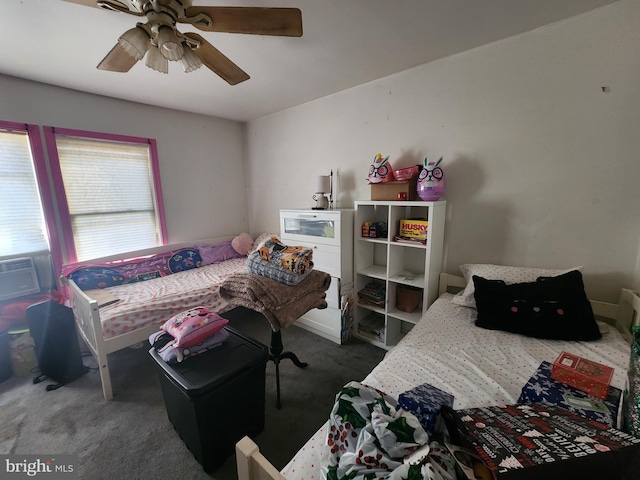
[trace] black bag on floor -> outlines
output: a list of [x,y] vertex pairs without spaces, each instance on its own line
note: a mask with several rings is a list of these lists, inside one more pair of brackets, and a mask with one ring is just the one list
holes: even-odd
[[72,309],[52,301],[45,301],[29,306],[26,311],[30,332],[35,344],[35,351],[41,375],[34,378],[34,383],[38,383],[43,380],[45,376],[58,383],[54,385],[48,385],[46,390],[53,390],[79,377],[88,370],[83,364]]

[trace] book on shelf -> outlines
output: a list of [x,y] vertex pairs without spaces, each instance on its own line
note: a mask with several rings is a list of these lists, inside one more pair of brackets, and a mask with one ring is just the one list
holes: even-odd
[[415,237],[408,237],[404,236],[396,235],[393,237],[393,241],[399,243],[426,245],[426,239],[422,239]]
[[370,340],[384,342],[384,337],[383,332],[378,333],[374,333],[367,330],[359,327],[358,330],[358,334],[362,337],[366,338]]
[[362,305],[367,305],[376,307],[380,308],[384,308],[385,304],[385,300],[384,299],[378,300],[374,300],[369,298],[365,296],[359,296],[359,303]]
[[358,321],[358,333],[365,337],[376,340],[384,341],[384,332],[385,326],[384,317],[375,314],[371,314]]
[[366,283],[365,287],[358,291],[358,297],[361,302],[369,303],[374,305],[383,306],[385,302],[386,293],[385,292],[385,284],[375,282],[371,282],[367,284]]

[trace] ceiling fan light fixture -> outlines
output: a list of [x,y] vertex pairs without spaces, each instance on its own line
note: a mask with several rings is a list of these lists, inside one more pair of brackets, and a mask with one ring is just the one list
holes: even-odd
[[184,50],[184,54],[180,61],[182,65],[183,69],[185,73],[189,73],[194,71],[201,67],[202,63],[200,59],[188,45],[183,45]]
[[204,31],[292,37],[302,35],[302,16],[299,8],[257,7],[194,6],[192,0],[66,0],[75,3],[96,6],[110,10],[145,18],[146,22],[140,22],[120,36],[117,43],[97,65],[98,70],[117,72],[127,72],[139,61],[146,57],[145,62],[148,67],[162,73],[168,73],[168,61],[179,61],[185,73],[190,73],[203,65],[232,86],[250,79],[249,75],[214,46],[196,32],[181,32],[176,25],[185,23]]
[[146,60],[146,66],[150,68],[159,72],[167,74],[168,72],[168,60],[160,52],[159,48],[154,45],[152,45],[149,49]]
[[171,61],[176,61],[181,59],[184,55],[184,51],[181,43],[176,34],[175,30],[168,26],[163,26],[158,29],[157,40],[158,48],[162,56]]
[[129,55],[137,60],[141,60],[149,48],[150,44],[150,38],[146,30],[137,26],[125,32],[118,40],[119,43],[122,47]]

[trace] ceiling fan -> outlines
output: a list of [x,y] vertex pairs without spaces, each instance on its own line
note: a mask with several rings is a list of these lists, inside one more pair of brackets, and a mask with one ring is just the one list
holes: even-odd
[[176,23],[187,23],[203,31],[302,37],[302,25],[301,10],[293,8],[193,6],[191,0],[63,0],[72,3],[125,13],[146,18],[146,23],[140,22],[120,36],[117,43],[98,65],[97,69],[119,72],[127,72],[146,55],[146,65],[155,70],[168,74],[168,61],[179,61],[186,73],[196,70],[203,64],[230,84],[234,85],[249,79],[249,75],[201,36],[192,32],[181,33],[176,27]]

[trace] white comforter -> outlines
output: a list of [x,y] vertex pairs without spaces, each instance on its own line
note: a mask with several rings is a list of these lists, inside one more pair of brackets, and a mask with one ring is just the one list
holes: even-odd
[[[474,325],[476,310],[451,303],[452,294],[444,293],[430,308],[421,320],[411,331],[362,382],[397,399],[398,395],[420,384],[427,383],[455,395],[454,405],[455,409],[516,403],[522,388],[543,360],[552,363],[562,351],[567,351],[615,368],[612,385],[624,389],[630,348],[619,332],[611,328],[596,342],[573,342],[537,339],[504,332],[482,329]],[[321,478],[319,459],[326,433],[324,425],[303,447],[282,472],[288,480],[309,480]]]

